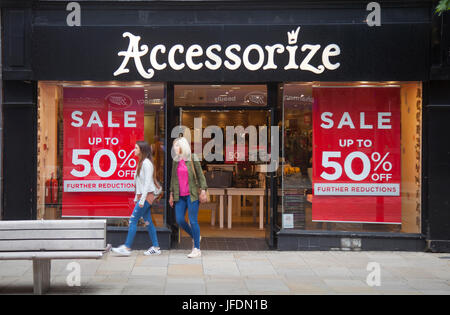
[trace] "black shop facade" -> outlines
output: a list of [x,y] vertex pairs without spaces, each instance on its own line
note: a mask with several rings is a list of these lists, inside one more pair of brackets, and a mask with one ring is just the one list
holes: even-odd
[[[184,4],[181,11],[162,3],[134,2],[107,7],[99,1],[81,2],[81,25],[68,26],[67,18],[71,11],[58,2],[31,1],[29,7],[2,7],[3,51],[3,220],[33,219],[64,220],[79,218],[106,218],[108,223],[108,242],[118,246],[125,239],[134,197],[134,175],[137,161],[132,152],[136,141],[144,140],[151,144],[156,175],[164,190],[164,197],[152,206],[152,218],[157,228],[161,246],[166,249],[190,246],[190,240],[179,229],[167,198],[171,176],[173,140],[182,134],[190,141],[192,152],[201,157],[202,168],[208,182],[209,202],[200,205],[199,218],[203,249],[354,250],[424,250],[438,245],[444,249],[448,241],[433,243],[433,224],[442,224],[444,208],[429,207],[439,203],[439,190],[431,190],[430,174],[436,171],[430,162],[434,157],[428,140],[430,119],[437,114],[427,110],[435,92],[439,95],[449,81],[431,82],[430,77],[431,5],[427,2],[404,8],[407,18],[398,22],[395,3],[384,6],[382,24],[370,26],[366,19],[370,12],[362,3],[310,8],[290,3],[257,7],[255,2],[237,7],[231,1],[206,7],[204,2]],[[149,246],[143,223],[135,243],[136,249]]]

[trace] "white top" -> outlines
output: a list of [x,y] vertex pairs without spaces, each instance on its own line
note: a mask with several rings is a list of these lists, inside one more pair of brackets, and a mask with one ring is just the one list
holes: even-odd
[[156,188],[154,183],[153,176],[154,168],[152,163],[149,159],[145,159],[142,164],[139,176],[138,176],[136,171],[135,178],[136,191],[135,202],[138,202],[137,195],[141,193],[141,197],[138,204],[142,205],[144,204],[148,193],[156,192]]

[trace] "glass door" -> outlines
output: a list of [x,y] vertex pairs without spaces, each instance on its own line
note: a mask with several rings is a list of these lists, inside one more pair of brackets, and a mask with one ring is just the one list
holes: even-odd
[[278,209],[279,197],[278,197],[281,185],[281,179],[279,165],[280,158],[282,151],[282,130],[279,123],[282,117],[282,104],[280,96],[283,93],[278,84],[274,83],[268,85],[268,105],[270,106],[267,125],[269,126],[268,131],[268,146],[270,149],[270,164],[267,165],[265,196],[265,215],[266,219],[265,230],[265,238],[270,248],[276,248],[277,242],[276,233],[280,230],[279,221],[280,223]]
[[[217,133],[213,133],[215,141],[222,141],[223,145],[214,148],[213,153],[220,156],[221,151],[223,159],[208,161],[203,157],[202,166],[205,171],[233,169],[231,182],[226,189],[225,208],[217,214],[216,219],[220,217],[219,213],[223,213],[223,221],[216,222],[217,226],[224,224],[222,229],[213,232],[215,236],[229,239],[236,238],[253,238],[266,243],[272,248],[276,248],[276,234],[278,230],[278,186],[278,169],[281,139],[278,124],[281,119],[279,112],[278,83],[256,85],[248,84],[180,84],[173,85],[173,106],[170,111],[168,125],[178,126],[182,125],[189,129],[192,149],[198,148],[204,154],[206,145],[212,141],[212,137],[203,136],[206,128],[217,127]],[[215,229],[211,223],[212,215],[208,222],[199,216],[204,236],[208,235],[206,231]],[[271,149],[272,137],[276,140],[276,150]],[[229,156],[228,150],[238,154]],[[245,159],[241,161],[242,153],[246,154]],[[263,213],[262,217],[258,215],[259,208]],[[233,139],[231,144],[227,142],[228,138]],[[230,135],[226,131],[232,126]],[[202,139],[196,141],[196,135]],[[206,149],[211,151],[211,144]],[[255,159],[255,149],[257,154]]]
[[[272,193],[272,189],[275,185],[274,186],[275,177],[274,172],[266,172],[265,177],[265,191],[264,206],[265,212],[264,217],[266,218],[265,225],[265,235],[266,241],[270,248],[275,248],[275,236],[274,234],[275,228],[273,224],[274,222],[274,206],[273,208],[274,203],[272,199],[273,194]],[[271,139],[271,128],[272,115],[273,111],[269,109],[269,114],[267,126],[268,126],[268,135],[269,133],[268,139]],[[267,143],[268,147],[270,147],[270,143]],[[270,168],[270,165],[267,165],[267,168]]]

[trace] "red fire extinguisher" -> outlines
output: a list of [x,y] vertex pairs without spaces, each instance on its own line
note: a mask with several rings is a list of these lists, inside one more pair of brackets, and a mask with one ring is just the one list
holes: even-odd
[[45,182],[45,203],[50,205],[52,196],[51,189],[51,179],[47,179]]
[[48,204],[56,204],[58,199],[58,183],[57,179],[53,177],[55,173],[52,173],[51,178],[45,181],[45,203]]
[[51,196],[51,201],[54,205],[55,204],[58,202],[58,180],[55,178],[53,178],[53,174],[52,173],[51,184],[52,189]]

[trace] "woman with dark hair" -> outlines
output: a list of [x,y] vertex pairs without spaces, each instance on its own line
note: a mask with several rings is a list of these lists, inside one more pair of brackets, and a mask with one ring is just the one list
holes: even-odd
[[137,229],[137,225],[140,218],[143,217],[149,233],[153,245],[143,255],[160,255],[161,251],[159,247],[156,230],[153,224],[151,214],[151,206],[156,197],[161,193],[162,189],[157,180],[152,160],[152,153],[151,148],[146,141],[137,141],[135,148],[135,156],[138,157],[138,162],[135,177],[136,194],[134,200],[136,204],[132,214],[130,218],[127,238],[125,244],[111,250],[114,252],[124,256],[129,256],[131,253],[131,248]]

